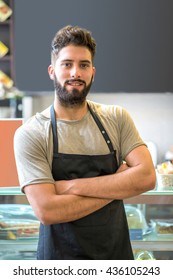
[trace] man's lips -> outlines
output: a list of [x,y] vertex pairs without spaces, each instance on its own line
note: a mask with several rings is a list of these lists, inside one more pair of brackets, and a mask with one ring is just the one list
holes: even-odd
[[73,80],[68,80],[64,83],[67,85],[74,86],[80,86],[85,84],[85,82],[81,80],[77,79]]

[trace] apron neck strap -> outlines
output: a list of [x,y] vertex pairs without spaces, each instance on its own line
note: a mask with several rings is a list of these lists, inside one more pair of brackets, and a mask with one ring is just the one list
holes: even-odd
[[88,103],[88,108],[97,125],[104,138],[109,149],[111,153],[114,153],[114,149],[111,141],[109,136],[108,135],[108,134],[105,129],[96,113],[93,111],[89,105]]
[[58,150],[58,144],[57,129],[56,116],[53,104],[52,104],[50,109],[51,121],[52,128],[53,138],[53,150],[55,154]]

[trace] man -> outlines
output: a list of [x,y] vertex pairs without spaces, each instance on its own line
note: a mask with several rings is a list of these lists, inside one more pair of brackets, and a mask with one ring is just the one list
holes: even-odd
[[129,237],[127,222],[122,199],[134,196],[154,188],[155,184],[155,172],[148,149],[140,137],[129,114],[121,107],[97,104],[86,99],[96,72],[93,62],[95,53],[96,44],[89,31],[76,26],[66,26],[57,33],[52,41],[51,64],[48,68],[50,79],[54,80],[55,94],[54,104],[41,113],[38,113],[17,130],[14,141],[15,155],[21,188],[25,193],[36,215],[41,223],[37,255],[38,259],[133,259],[133,255]]

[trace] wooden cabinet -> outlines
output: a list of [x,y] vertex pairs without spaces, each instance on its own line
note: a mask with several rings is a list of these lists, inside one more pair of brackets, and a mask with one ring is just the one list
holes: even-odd
[[14,57],[14,1],[12,0],[3,0],[12,10],[13,12],[11,16],[6,20],[2,22],[0,22],[0,41],[1,41],[9,48],[9,52],[4,56],[0,58],[0,70],[2,71],[10,77],[14,82],[15,85],[15,76]]
[[[12,14],[4,21],[0,21],[0,40],[9,50],[7,54],[1,57],[0,58],[0,70],[8,77],[13,81],[13,86],[16,87],[15,65],[14,64],[14,0],[3,0],[4,3],[12,10]],[[22,116],[22,99],[19,95],[14,97],[0,98],[0,104],[1,110],[5,111],[5,113],[1,114],[0,113],[0,118],[6,117],[15,118],[21,118]],[[11,87],[7,90],[11,90]]]

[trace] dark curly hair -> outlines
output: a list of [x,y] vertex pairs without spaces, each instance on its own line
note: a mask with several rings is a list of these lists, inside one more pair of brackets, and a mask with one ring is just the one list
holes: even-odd
[[52,63],[55,62],[55,61],[60,50],[65,47],[69,45],[82,46],[84,46],[88,48],[91,53],[92,59],[93,61],[96,51],[96,43],[94,38],[92,37],[91,32],[85,29],[78,26],[74,26],[68,25],[58,31],[55,35],[52,41],[51,48],[52,48],[51,55],[51,59]]

